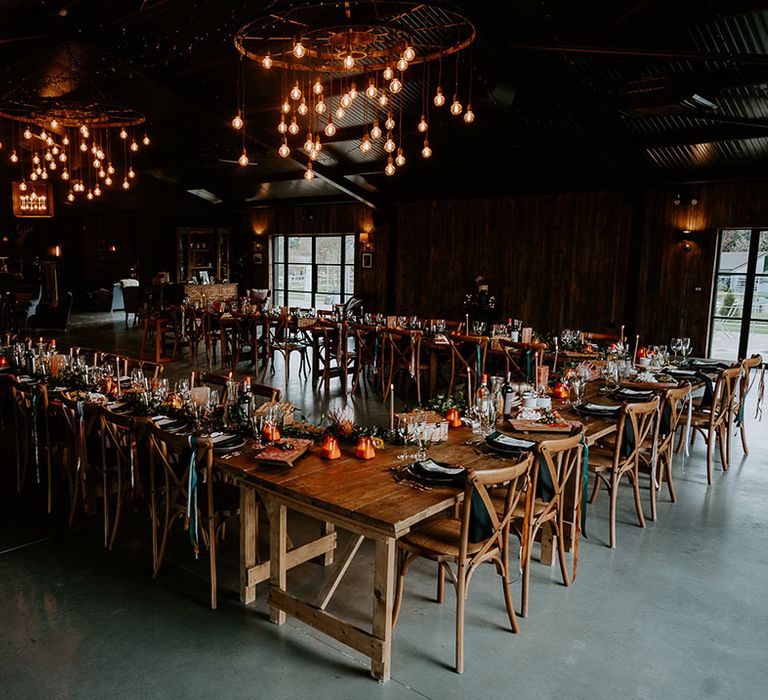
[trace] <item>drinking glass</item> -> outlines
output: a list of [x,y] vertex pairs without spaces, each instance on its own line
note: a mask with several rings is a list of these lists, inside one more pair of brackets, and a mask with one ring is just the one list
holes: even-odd
[[169,382],[168,378],[161,377],[157,380],[156,393],[160,399],[164,399],[167,395],[169,391]]
[[445,319],[437,319],[436,326],[436,331],[439,333],[444,333],[446,329],[446,323]]
[[670,347],[674,354],[675,362],[677,359],[677,355],[681,352],[682,348],[682,339],[676,337],[671,339]]
[[413,443],[415,439],[415,432],[414,427],[415,416],[411,414],[407,414],[401,418],[397,431],[399,435],[403,440],[404,450],[396,455],[397,459],[404,462],[410,462],[419,457],[417,454],[408,449],[408,445]]
[[575,399],[572,403],[572,405],[577,405],[581,404],[583,399],[584,393],[585,383],[582,377],[577,375],[571,379],[570,383],[570,387],[573,393]]
[[189,379],[176,379],[174,387],[174,392],[183,398],[188,398],[190,390],[189,383]]
[[423,460],[426,458],[427,450],[427,442],[426,438],[427,434],[427,425],[426,414],[423,412],[418,412],[415,417],[413,427],[414,437],[417,447],[416,460]]
[[681,349],[684,357],[686,360],[688,356],[692,351],[691,341],[689,337],[682,337],[681,340]]
[[131,380],[131,384],[134,388],[138,388],[140,389],[144,387],[144,381],[145,379],[143,371],[141,368],[134,368],[131,372],[130,378]]
[[209,394],[208,401],[208,406],[209,410],[215,410],[219,405],[219,395],[217,389],[211,389]]

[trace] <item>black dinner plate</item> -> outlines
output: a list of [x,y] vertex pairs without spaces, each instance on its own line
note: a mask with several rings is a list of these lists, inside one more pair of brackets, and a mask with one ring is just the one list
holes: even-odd
[[[428,468],[421,462],[415,462],[407,466],[406,470],[410,477],[426,485],[445,486],[460,485],[459,480],[459,473],[453,475],[439,472]],[[439,462],[435,462],[436,465],[447,468],[456,468],[452,465]]]
[[[498,431],[494,431],[485,438],[486,445],[493,450],[501,453],[510,455],[518,452],[532,449],[536,444],[536,442],[506,435]],[[504,438],[514,440],[519,444],[505,444]]]
[[573,406],[573,408],[578,414],[591,417],[606,418],[613,418],[617,416],[622,408],[621,406],[611,407],[612,410],[596,410],[588,408],[583,404]]
[[245,440],[239,436],[236,435],[213,445],[213,451],[217,453],[225,453],[237,450],[245,446]]

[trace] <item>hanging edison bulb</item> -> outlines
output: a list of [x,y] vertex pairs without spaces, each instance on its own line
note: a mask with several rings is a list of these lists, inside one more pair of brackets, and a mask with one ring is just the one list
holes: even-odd
[[23,137],[28,140],[32,138],[32,133],[28,126],[23,133]]
[[311,161],[317,161],[318,157],[319,157],[319,153],[316,149],[312,149],[309,154],[309,157]]
[[51,161],[53,160],[53,156],[51,152],[50,151],[46,151],[44,155],[45,160],[50,162]]
[[475,116],[472,107],[471,103],[467,105],[467,110],[464,114],[463,120],[468,124],[473,123]]
[[97,151],[97,147],[95,143],[92,145],[90,150],[92,154],[96,155]]
[[385,168],[385,172],[387,176],[392,176],[395,174],[396,170],[391,154],[388,158],[387,164]]
[[413,47],[409,43],[403,52],[403,57],[406,61],[411,62],[415,59],[416,53]]
[[287,144],[287,140],[284,138],[282,143],[278,150],[278,154],[283,158],[287,158],[290,153],[290,149]]
[[443,94],[442,88],[439,85],[436,89],[436,93],[433,101],[435,106],[442,107],[445,103],[445,97]]
[[299,106],[297,107],[297,111],[299,115],[304,116],[308,113],[308,108],[304,97],[302,97]]
[[56,145],[54,145],[51,150],[52,154],[55,155],[59,155],[60,151],[60,148]]
[[[121,139],[126,140],[128,136],[128,134],[125,128],[121,128],[119,135]],[[85,127],[81,127],[81,134],[85,137],[83,138],[87,138],[87,134],[83,132],[84,128],[87,133],[87,130]]]
[[97,184],[96,184],[93,191],[94,196],[98,197],[101,196],[102,192],[99,185]]
[[289,113],[291,109],[291,106],[289,102],[286,97],[284,102],[282,103],[281,108],[282,112],[285,114]]
[[92,164],[94,169],[98,170],[101,166],[101,164],[99,160],[95,158]]
[[320,95],[323,91],[323,86],[321,82],[320,77],[317,77],[312,89],[314,94],[316,95]]
[[425,118],[425,114],[421,114],[421,119],[417,126],[418,131],[422,133],[425,133],[428,129],[428,124]]
[[391,81],[394,76],[394,72],[390,66],[386,66],[384,70],[382,75],[383,75],[384,80]]
[[324,114],[327,110],[322,94],[317,101],[315,107],[315,111],[319,114]]
[[380,106],[382,107],[386,107],[389,101],[389,100],[384,90],[382,90],[378,100]]
[[421,153],[423,158],[427,159],[431,157],[432,153],[432,150],[429,146],[428,138],[427,140],[425,137],[424,145]]
[[133,167],[129,167],[128,173],[128,177],[131,179],[135,178],[135,173],[132,168]]
[[61,180],[65,181],[69,180],[70,176],[69,173],[66,168],[62,170],[61,176]]
[[330,116],[323,132],[327,135],[325,136],[331,137],[335,134],[337,130],[332,118]]
[[49,168],[51,171],[55,171],[57,168],[58,167],[56,162],[55,161],[51,161],[49,164]]
[[348,93],[351,100],[353,100],[357,97],[358,93],[357,94],[356,84],[352,81],[350,88],[349,93]]
[[287,132],[287,128],[288,128],[283,115],[281,115],[281,119],[278,125],[277,129],[280,134],[284,134]]
[[314,146],[314,143],[311,132],[308,132],[306,140],[303,147],[306,153],[310,153]]
[[32,159],[33,164],[37,165],[38,164],[40,163],[40,159],[38,154],[39,153],[35,152]]
[[303,58],[306,53],[306,49],[301,42],[302,41],[297,41],[293,47],[293,53],[295,57],[299,59]]
[[291,135],[296,135],[299,131],[299,127],[295,116],[293,116],[290,124],[288,130]]
[[297,80],[294,86],[291,90],[290,95],[291,99],[297,101],[302,97],[302,93]]
[[130,188],[130,184],[128,180],[126,179],[123,180],[122,187],[123,189],[127,190]]
[[149,146],[150,144],[150,139],[147,134],[145,134],[142,140],[143,145],[145,146]]
[[[238,130],[242,128],[244,123],[239,111],[236,116],[232,120],[231,124],[234,129]],[[145,138],[146,141],[146,135]]]
[[386,140],[384,144],[384,150],[389,153],[394,152],[396,148],[396,144],[392,138],[392,134],[389,133]]
[[336,111],[336,117],[338,120],[342,120],[346,115],[344,108],[340,105]]
[[370,139],[367,133],[362,137],[359,147],[362,153],[368,153],[371,149],[371,144]]
[[80,145],[80,149],[82,152],[86,152],[88,151],[88,147],[86,142],[84,140]]
[[402,88],[402,84],[399,79],[395,78],[391,82],[389,86],[389,90],[394,94],[396,94],[400,92]]
[[75,200],[75,196],[73,191],[71,190],[70,190],[67,196],[67,200],[70,202],[72,202]]
[[113,183],[113,181],[111,177],[107,176],[104,181],[105,185],[107,186],[111,186]]
[[379,126],[378,119],[374,119],[370,134],[371,139],[376,140],[381,136],[382,132]]
[[25,191],[27,190],[27,186],[26,182],[22,181],[19,186],[19,190],[21,191]]
[[371,81],[366,89],[366,95],[371,99],[375,99],[378,93],[378,91],[373,81]]
[[461,104],[458,99],[457,95],[454,95],[454,98],[450,108],[451,115],[457,116],[461,114],[463,108]]
[[115,173],[115,169],[110,162],[109,164],[108,162],[107,173],[111,175]]
[[403,153],[402,147],[397,148],[397,155],[395,159],[395,162],[398,167],[401,167],[405,165],[406,159]]
[[[105,157],[103,150],[99,148],[96,152],[96,156],[99,160],[103,160]],[[139,150],[138,149],[138,144],[135,149],[132,146],[132,150]]]
[[304,178],[307,180],[312,180],[315,178],[315,174],[311,162],[308,162],[307,167],[304,174]]
[[70,139],[65,135],[63,138],[62,143],[64,146],[68,146],[70,143]]
[[316,138],[314,146],[314,150],[316,150],[318,154],[322,149],[322,145],[320,140],[319,135],[316,135]]
[[238,164],[243,167],[247,166],[249,161],[248,162],[248,158],[247,153],[245,148],[243,148],[241,156],[238,159]]
[[53,118],[50,123],[50,127],[55,130],[56,129],[57,129],[59,124],[56,118]]
[[46,180],[48,179],[48,175],[47,171],[42,171],[39,175],[41,179]]
[[18,160],[18,155],[17,155],[15,150],[13,150],[10,156],[10,161],[13,163],[17,163],[19,159]]
[[400,72],[404,72],[409,66],[409,62],[403,57],[401,57],[397,62],[396,66],[397,68]]
[[394,130],[395,126],[396,125],[391,112],[390,112],[386,121],[385,122],[385,128],[389,131],[390,131]]
[[273,62],[271,58],[268,53],[262,60],[261,63],[263,67],[264,68],[268,70],[272,67],[273,63]]
[[53,145],[54,143],[53,137],[49,136],[44,140],[49,147]]
[[67,160],[67,155],[63,152],[61,152],[59,156],[59,158],[60,162],[65,163]]
[[351,69],[354,67],[355,63],[354,57],[348,52],[343,59],[343,65],[345,69]]
[[345,93],[341,98],[340,103],[343,108],[347,108],[350,106],[352,99],[348,93]]

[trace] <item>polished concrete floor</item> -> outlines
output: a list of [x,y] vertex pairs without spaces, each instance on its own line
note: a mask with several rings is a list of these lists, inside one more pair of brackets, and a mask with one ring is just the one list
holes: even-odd
[[[294,620],[279,628],[268,622],[262,586],[255,604],[244,609],[237,600],[237,531],[233,530],[223,548],[221,604],[216,612],[207,607],[208,587],[206,561],[195,562],[185,537],[179,534],[164,570],[155,581],[150,574],[149,530],[145,510],[130,515],[115,551],[106,553],[100,543],[99,520],[84,520],[70,530],[59,513],[49,518],[35,493],[20,502],[3,489],[0,514],[0,698],[361,698],[456,698],[474,695],[490,698],[765,698],[768,685],[768,506],[768,430],[751,419],[749,457],[744,459],[737,440],[731,471],[723,473],[717,464],[713,486],[707,487],[701,441],[688,461],[674,464],[679,500],[675,505],[662,498],[658,522],[637,528],[629,489],[620,495],[618,549],[607,548],[606,498],[589,508],[588,539],[582,539],[578,578],[571,588],[562,587],[556,567],[534,566],[530,613],[515,636],[507,627],[500,585],[492,567],[483,567],[472,582],[466,614],[466,669],[463,675],[453,673],[454,598],[449,590],[444,605],[434,603],[434,566],[417,563],[407,579],[403,611],[394,637],[392,681],[382,686],[370,679],[365,658]],[[355,561],[330,607],[332,611],[365,624],[370,611],[371,549],[366,547]],[[78,317],[70,335],[75,343],[135,349],[140,331],[128,331],[105,317]],[[316,417],[327,403],[343,402],[337,391],[326,397],[297,381],[289,386],[289,398]],[[325,569],[312,562],[291,573],[288,586],[308,593],[321,585]],[[353,402],[359,416],[377,420],[386,415],[374,398]],[[316,525],[296,519],[291,534],[298,543]],[[12,453],[2,449],[4,473],[11,467]],[[513,591],[519,602],[519,581]]]

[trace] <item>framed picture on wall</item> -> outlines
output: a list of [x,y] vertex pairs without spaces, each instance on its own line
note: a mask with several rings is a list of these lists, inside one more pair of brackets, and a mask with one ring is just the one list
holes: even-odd
[[362,268],[367,269],[371,269],[373,266],[373,253],[369,252],[365,252],[361,254],[361,264]]
[[252,254],[252,263],[255,265],[259,265],[263,264],[263,253],[259,252],[256,252]]

